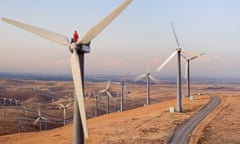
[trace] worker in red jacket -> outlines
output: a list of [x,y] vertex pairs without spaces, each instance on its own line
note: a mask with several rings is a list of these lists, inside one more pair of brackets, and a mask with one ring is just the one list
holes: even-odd
[[71,39],[71,43],[75,42],[73,43],[76,43],[78,40],[79,36],[77,31],[75,30],[73,34],[73,38]]

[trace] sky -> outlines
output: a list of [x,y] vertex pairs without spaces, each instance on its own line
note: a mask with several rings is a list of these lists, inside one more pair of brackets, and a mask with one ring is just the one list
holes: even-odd
[[[240,57],[238,56],[240,51],[240,0],[203,0],[199,1],[187,0],[154,0],[150,1],[142,0],[134,0],[112,23],[91,42],[91,53],[86,54],[85,63],[86,74],[125,75],[129,73],[132,75],[138,75],[144,73],[148,64],[152,73],[157,76],[176,76],[176,57],[158,73],[156,69],[165,59],[173,53],[177,46],[170,26],[170,22],[174,23],[178,38],[182,49],[198,53],[206,52],[206,55],[191,62],[191,73],[192,77],[210,77],[233,78],[239,78],[240,66]],[[66,35],[70,40],[74,30],[78,30],[80,35],[86,32],[93,26],[120,4],[123,0],[50,0],[43,0],[39,1],[27,0],[9,0],[0,2],[0,17],[5,17]],[[54,43],[44,39],[25,31],[0,21],[0,72],[29,73],[37,73],[44,74],[48,73],[57,74],[71,74],[70,60],[71,54],[68,48]],[[182,60],[182,75],[184,75],[186,61]]]

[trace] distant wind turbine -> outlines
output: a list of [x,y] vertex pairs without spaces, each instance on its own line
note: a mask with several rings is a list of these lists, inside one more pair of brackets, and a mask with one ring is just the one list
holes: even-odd
[[1,98],[3,99],[3,104],[6,105],[6,102],[7,98],[5,97]]
[[20,100],[15,99],[14,99],[16,107],[17,105],[18,107],[19,101]]
[[67,108],[72,104],[70,103],[69,103],[65,105],[61,104],[59,104],[60,108],[64,109],[63,110],[63,114],[64,122],[63,120],[64,124],[65,127],[66,123],[66,116]]
[[14,98],[9,98],[8,100],[10,104],[11,105],[12,105],[13,99]]
[[94,90],[92,93],[95,99],[95,117],[99,116],[98,115],[98,96],[95,92]]
[[4,119],[6,115],[6,102],[7,98],[5,97],[3,97],[4,110],[3,117]]
[[181,53],[186,53],[186,54],[190,53],[186,51],[181,48],[177,37],[175,29],[173,23],[170,23],[174,36],[176,41],[177,47],[174,53],[171,54],[157,69],[158,73],[159,72],[177,53],[177,112],[182,112],[182,94],[181,77]]
[[74,101],[74,118],[73,123],[74,127],[73,138],[73,144],[84,144],[84,138],[88,139],[88,130],[87,126],[86,113],[84,103],[84,57],[85,53],[90,53],[90,45],[92,40],[101,32],[132,2],[132,0],[124,0],[124,2],[120,5],[102,20],[95,25],[80,38],[78,38],[78,34],[76,30],[71,42],[66,36],[40,28],[19,22],[6,18],[2,18],[3,21],[12,25],[16,26],[25,30],[33,33],[39,36],[61,45],[68,46],[72,53],[71,62],[72,73],[73,77],[74,89],[75,96]]
[[146,77],[147,85],[147,100],[146,105],[150,105],[151,101],[150,94],[150,90],[151,80],[155,82],[159,82],[157,81],[159,80],[152,76],[152,74],[150,72],[149,67],[147,67],[146,71],[147,72],[139,76],[134,80],[137,81],[145,77]]
[[26,106],[22,106],[22,109],[25,113],[25,118],[27,122],[28,120],[28,111],[30,108]]
[[110,101],[109,103],[111,97],[112,97],[111,93],[110,92],[110,85],[111,81],[108,81],[106,85],[106,88],[102,90],[99,91],[99,94],[106,93],[107,95],[107,103],[106,114],[109,114],[110,113],[109,109],[109,105]]
[[120,82],[113,82],[116,84],[120,84],[121,86],[121,92],[119,94],[120,98],[121,96],[120,105],[120,112],[124,111],[124,97],[128,95],[128,89],[126,83],[126,81],[124,80]]
[[40,106],[38,109],[38,115],[37,119],[33,122],[33,125],[37,125],[38,122],[39,124],[39,131],[43,130],[42,129],[42,120],[46,120],[48,119],[44,117],[41,115]]
[[199,53],[201,54],[197,54],[195,55],[190,57],[182,54],[182,57],[186,60],[186,64],[185,69],[186,67],[185,72],[186,86],[187,90],[186,91],[186,97],[189,97],[190,95],[190,61],[191,61],[203,55],[205,55],[205,53]]
[[18,132],[22,132],[23,128],[24,128],[22,120],[23,119],[19,119]]

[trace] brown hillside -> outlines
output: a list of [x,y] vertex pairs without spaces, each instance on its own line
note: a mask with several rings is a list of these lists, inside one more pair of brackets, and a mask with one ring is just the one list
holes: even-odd
[[[208,96],[197,96],[193,102],[186,98],[183,101],[183,113],[169,113],[169,107],[175,105],[176,101],[177,100],[173,100],[156,104],[146,107],[139,108],[120,113],[115,113],[107,115],[102,116],[88,120],[89,134],[89,139],[85,142],[89,144],[104,143],[108,144],[111,143],[135,143],[139,144],[152,143],[166,143],[171,135],[175,127],[181,123],[188,118],[205,104],[208,102],[209,98]],[[29,144],[33,143],[38,144],[71,144],[72,138],[72,125],[68,125],[68,126],[48,131],[41,132],[23,133],[16,134],[3,136],[0,137],[0,144],[11,144],[15,143],[22,144]]]

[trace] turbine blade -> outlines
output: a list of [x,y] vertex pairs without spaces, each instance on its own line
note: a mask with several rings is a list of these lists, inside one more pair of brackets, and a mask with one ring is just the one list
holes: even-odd
[[40,118],[41,116],[41,114],[40,107],[38,107],[38,114]]
[[41,37],[49,40],[61,45],[68,46],[70,45],[69,42],[68,38],[66,36],[53,32],[40,28],[26,24],[19,22],[6,18],[2,17],[2,21],[6,22],[7,23],[15,26],[25,30],[29,32],[33,33]]
[[40,119],[40,117],[38,117],[33,123],[33,125],[37,125],[37,124]]
[[158,83],[160,81],[151,75],[149,75],[149,77],[153,82]]
[[70,104],[72,103],[67,103],[69,104],[65,105],[66,108],[72,105]]
[[132,1],[133,0],[125,0],[122,4],[113,11],[101,21],[90,29],[90,30],[83,35],[83,37],[78,40],[77,44],[86,44],[88,43],[97,35],[108,25],[125,9]]
[[198,56],[199,54],[192,52],[191,51],[181,50],[181,52],[189,56],[193,57],[194,56]]
[[105,90],[107,89],[102,89],[104,90],[101,90],[97,93],[101,94],[107,91]]
[[163,65],[160,65],[157,69],[158,73],[171,59],[177,54],[177,51],[176,51],[170,55],[162,64]]
[[181,56],[185,59],[187,59],[187,57],[181,53]]
[[201,56],[205,55],[205,53],[201,53],[198,55],[194,56],[191,58],[189,59],[192,60],[193,60]]
[[110,92],[108,91],[106,91],[107,95],[111,98],[112,96]]
[[47,120],[49,119],[45,117],[41,117],[42,120]]
[[177,44],[177,47],[180,48],[180,46],[176,33],[175,28],[172,22],[170,24],[173,32],[174,34],[175,39]]
[[193,60],[199,57],[197,56],[193,56],[195,57],[191,57],[190,60]]
[[107,90],[109,90],[111,81],[110,80],[107,82],[106,89]]
[[66,107],[62,104],[59,104],[60,107],[64,109]]
[[84,98],[82,82],[82,78],[80,69],[79,58],[76,50],[74,49],[71,59],[71,63],[72,73],[74,85],[75,92],[77,99],[77,101],[80,113],[81,119],[82,124],[85,138],[88,138],[88,131],[86,117],[86,113],[84,103]]
[[134,79],[136,80],[133,81],[137,81],[145,77],[146,75],[147,74],[143,74],[141,75]]
[[185,77],[184,75],[185,81],[187,79],[188,75],[188,66],[189,66],[187,61],[186,60],[185,73]]

